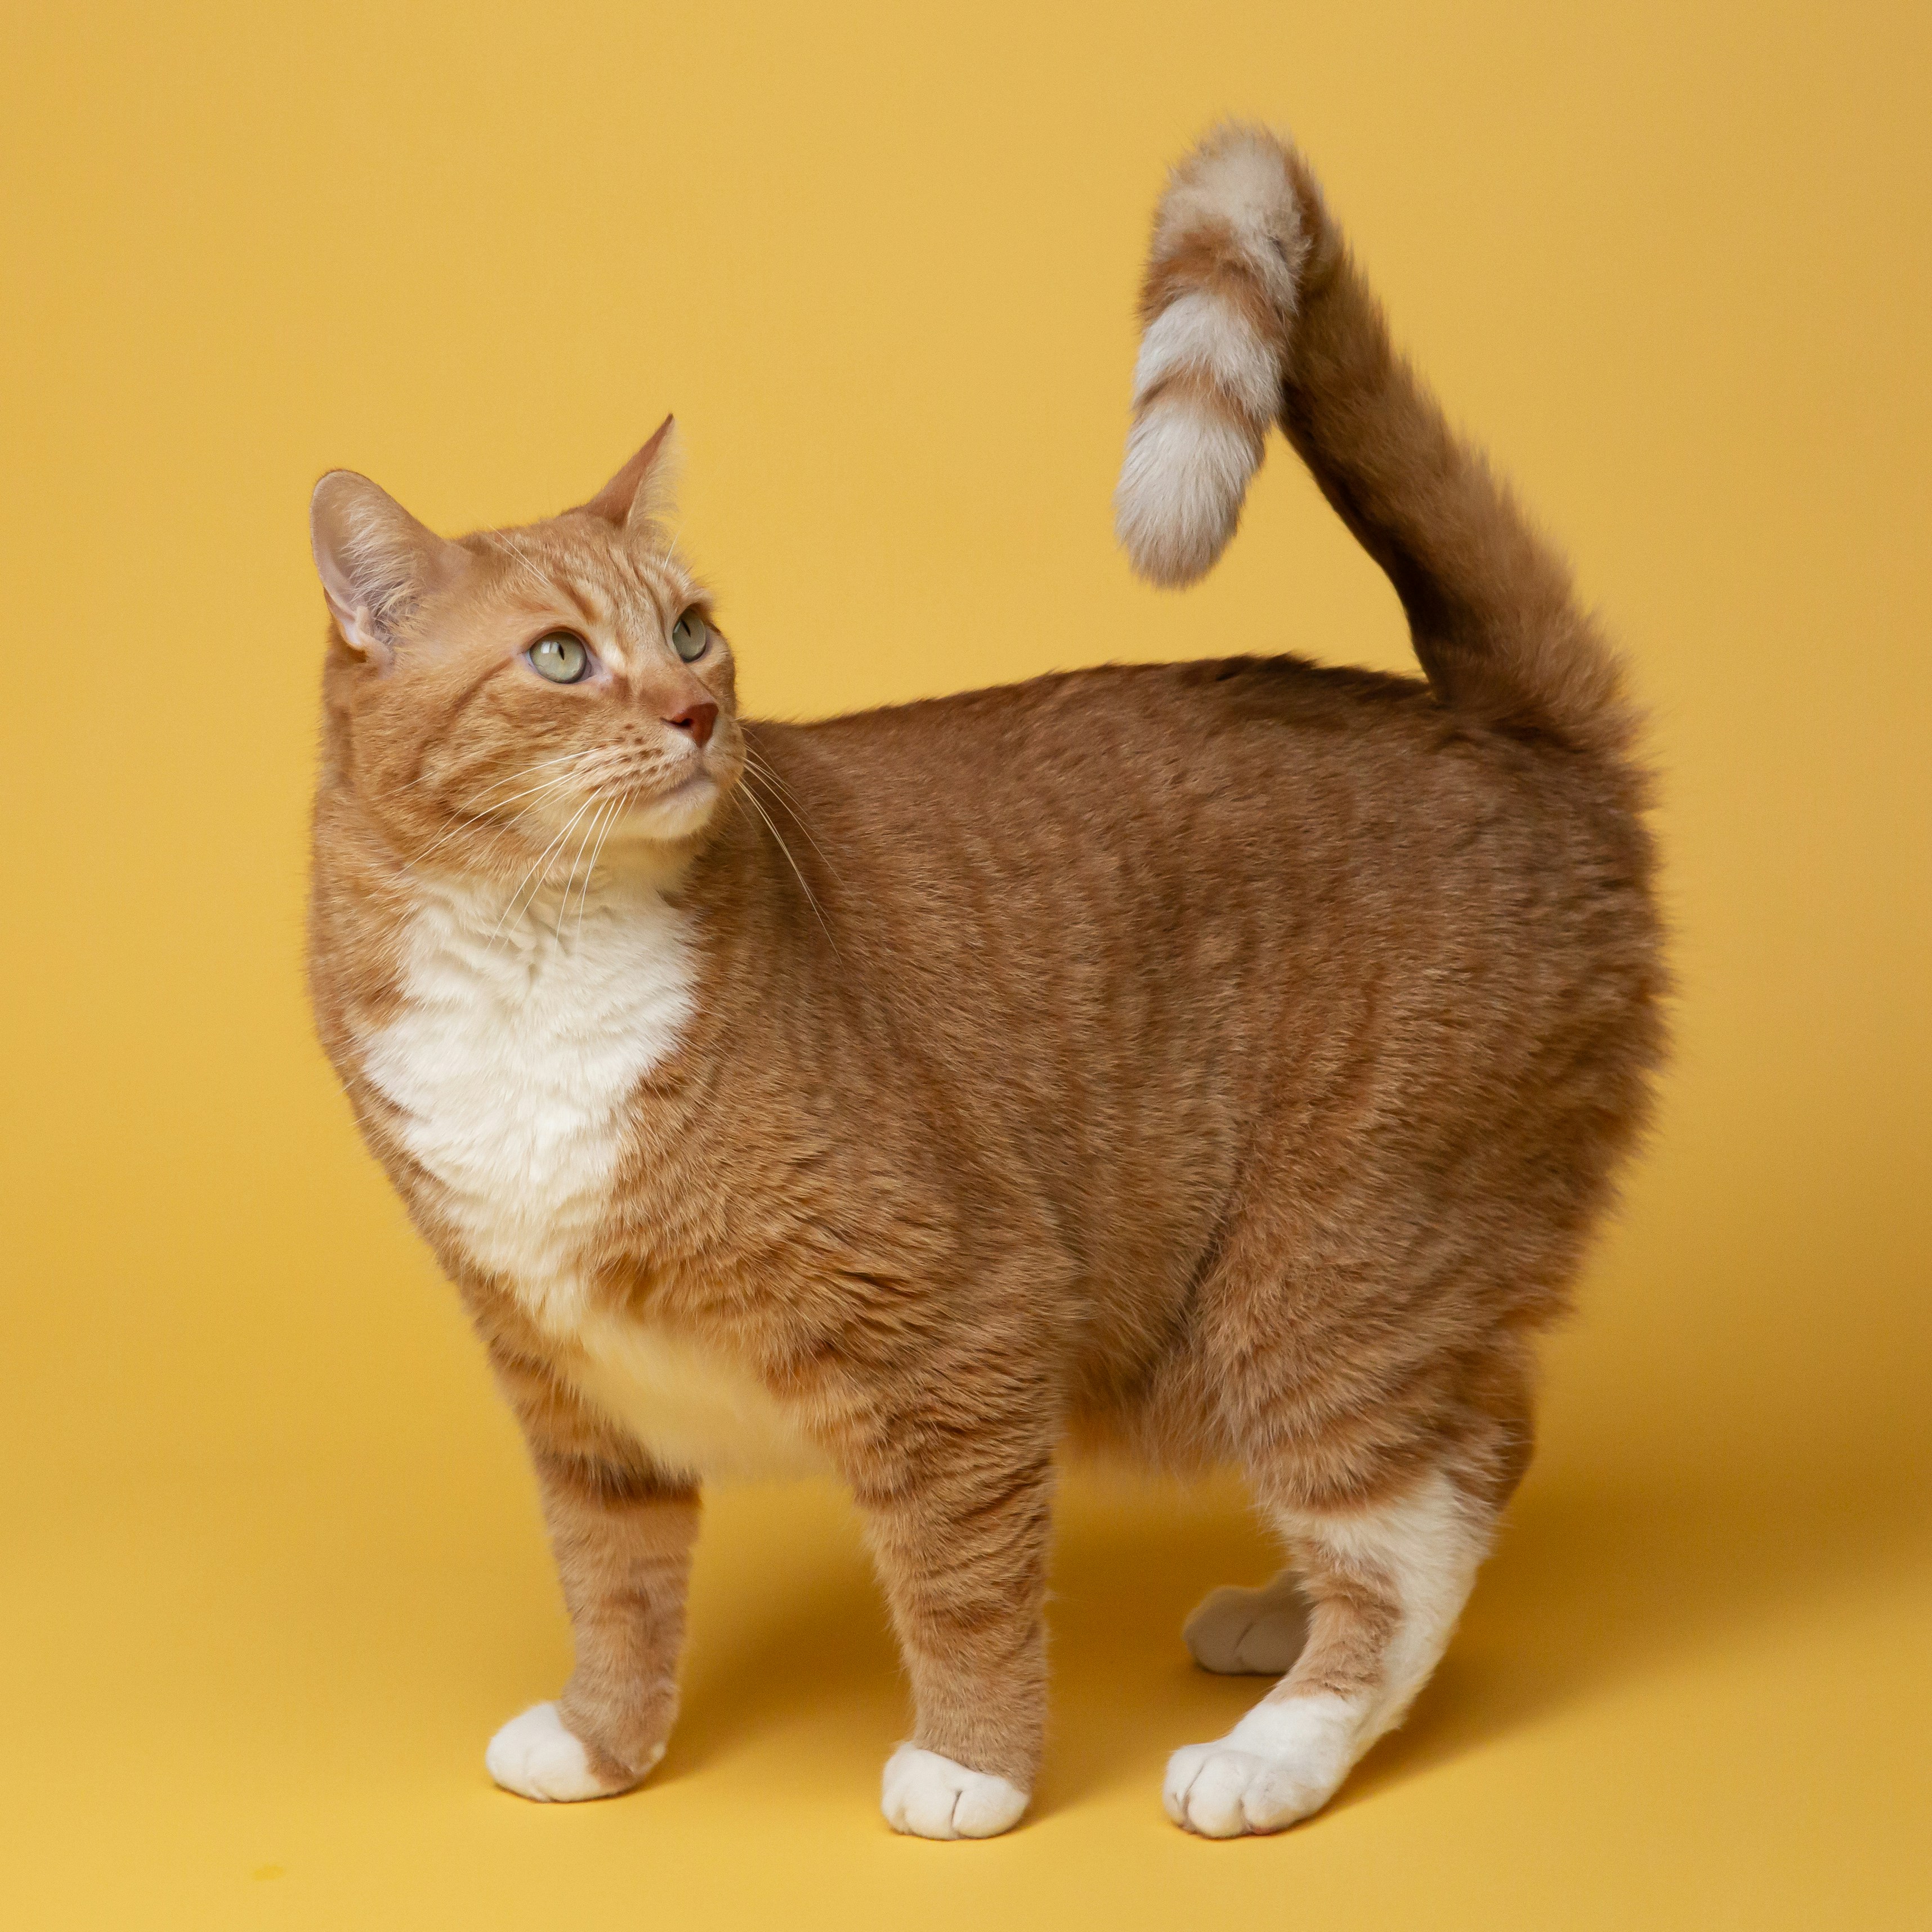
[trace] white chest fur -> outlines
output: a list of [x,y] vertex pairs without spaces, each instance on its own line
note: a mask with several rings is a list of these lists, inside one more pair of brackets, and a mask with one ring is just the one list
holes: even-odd
[[445,1186],[447,1210],[476,1264],[512,1282],[533,1315],[553,1330],[570,1326],[579,1311],[583,1287],[578,1266],[608,1215],[612,1182],[631,1142],[628,1102],[641,1077],[672,1051],[691,1010],[693,962],[679,916],[650,890],[614,886],[586,912],[580,933],[554,903],[505,914],[507,890],[452,884],[424,889],[408,932],[402,1013],[367,1042],[365,1073],[404,1113],[403,1136],[410,1153]]
[[403,1113],[402,1136],[410,1154],[443,1186],[446,1210],[476,1264],[510,1282],[531,1315],[550,1333],[584,1347],[584,1391],[599,1408],[632,1428],[671,1468],[757,1472],[796,1466],[805,1448],[765,1389],[742,1370],[657,1330],[604,1316],[587,1318],[584,1268],[610,1213],[613,1184],[633,1144],[630,1105],[639,1081],[674,1049],[692,1011],[695,960],[683,918],[648,886],[618,880],[565,916],[553,902],[504,915],[506,890],[446,884],[424,887],[408,931],[402,1012],[364,1044],[364,1073]]

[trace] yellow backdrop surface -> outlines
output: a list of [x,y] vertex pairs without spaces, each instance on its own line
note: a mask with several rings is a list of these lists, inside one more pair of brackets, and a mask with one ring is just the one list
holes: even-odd
[[[17,1927],[1924,1927],[1931,1725],[1928,1000],[1931,16],[1920,5],[178,4],[21,8],[0,66],[4,370],[4,1571],[0,1571],[0,1919]],[[1278,448],[1234,548],[1211,582],[1184,597],[1133,584],[1110,539],[1144,223],[1164,166],[1210,119],[1262,116],[1299,132],[1404,335],[1576,558],[1653,700],[1681,976],[1680,1052],[1654,1146],[1552,1352],[1544,1449],[1437,1684],[1329,1812],[1286,1838],[1213,1846],[1182,1837],[1156,1800],[1166,1750],[1213,1733],[1253,1694],[1188,1666],[1178,1622],[1200,1592],[1268,1567],[1239,1500],[1075,1480],[1056,1568],[1051,1767],[1034,1822],[977,1846],[895,1840],[874,1810],[902,1692],[849,1513],[815,1489],[722,1496],[710,1514],[696,1589],[687,1715],[651,1786],[588,1808],[537,1808],[498,1794],[481,1768],[495,1724],[550,1693],[566,1641],[532,1493],[452,1298],[370,1162],[308,1030],[298,969],[321,608],[305,548],[305,501],[335,464],[451,530],[546,513],[582,497],[674,407],[690,453],[685,532],[721,590],[751,706],[809,715],[1111,658],[1288,648],[1384,664],[1407,662],[1394,600]]]

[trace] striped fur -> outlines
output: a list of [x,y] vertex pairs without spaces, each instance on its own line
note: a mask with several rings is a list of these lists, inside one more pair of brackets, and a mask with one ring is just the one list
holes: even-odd
[[1211,136],[1175,170],[1159,208],[1141,302],[1144,334],[1136,370],[1132,424],[1115,500],[1118,533],[1138,572],[1162,585],[1184,585],[1206,574],[1234,533],[1249,482],[1261,464],[1267,431],[1280,413],[1283,368],[1306,238],[1285,150],[1268,134],[1235,127]]
[[1639,720],[1623,694],[1621,662],[1574,599],[1569,573],[1475,448],[1454,432],[1428,388],[1394,349],[1381,309],[1353,260],[1304,158],[1268,130],[1232,125],[1215,131],[1175,170],[1158,209],[1141,304],[1144,324],[1127,449],[1115,500],[1118,532],[1136,569],[1156,584],[1183,586],[1205,574],[1233,533],[1270,422],[1278,422],[1334,508],[1390,579],[1409,620],[1415,652],[1438,698],[1468,719],[1614,758],[1630,752]]

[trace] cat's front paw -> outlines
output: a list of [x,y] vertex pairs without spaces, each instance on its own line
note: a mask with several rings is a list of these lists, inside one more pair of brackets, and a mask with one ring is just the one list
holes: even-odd
[[[508,1791],[539,1802],[570,1802],[608,1796],[631,1788],[640,1778],[611,1779],[598,1774],[584,1744],[565,1726],[555,1702],[545,1702],[530,1708],[502,1726],[486,1749],[485,1766],[494,1783]],[[661,1744],[644,1771],[647,1772],[664,1752]]]
[[1000,1834],[1016,1824],[1027,1808],[1030,1796],[1002,1777],[971,1770],[942,1755],[908,1744],[901,1745],[888,1761],[884,1773],[881,1810],[894,1831],[932,1839],[984,1838]]
[[1171,1757],[1163,1787],[1164,1806],[1173,1822],[1201,1835],[1218,1838],[1280,1832],[1320,1809],[1335,1792],[1354,1761],[1362,1730],[1360,1713],[1349,1700],[1317,1695],[1264,1703],[1246,1715],[1227,1736],[1214,1742],[1182,1748]]

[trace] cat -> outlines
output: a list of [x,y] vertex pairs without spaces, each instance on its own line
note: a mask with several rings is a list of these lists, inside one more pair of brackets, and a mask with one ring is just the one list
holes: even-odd
[[542,524],[443,540],[362,477],[333,471],[316,487],[311,533],[330,617],[314,836],[310,967],[319,1031],[367,1139],[464,1299],[528,1441],[576,1644],[568,1684],[498,1732],[485,1756],[496,1782],[533,1799],[589,1799],[639,1784],[670,1732],[700,1482],[711,1477],[824,1472],[848,1485],[863,1520],[911,1682],[914,1730],[885,1766],[882,1808],[894,1828],[936,1839],[996,1834],[1021,1819],[1040,1768],[1046,1684],[1042,1606],[1057,1459],[1090,1448],[1172,1471],[1237,1467],[1281,1538],[1288,1567],[1265,1590],[1216,1592],[1186,1632],[1202,1664],[1282,1678],[1226,1736],[1173,1754],[1163,1802],[1177,1824],[1210,1837],[1276,1831],[1317,1810],[1429,1678],[1532,1449],[1532,1337],[1559,1312],[1647,1111],[1667,994],[1636,710],[1565,570],[1401,358],[1300,153],[1263,129],[1218,129],[1174,172],[1156,216],[1117,526],[1133,566],[1160,585],[1198,579],[1228,542],[1274,423],[1400,593],[1426,680],[1262,657],[1095,669],[800,726],[739,717],[732,646],[664,526],[675,460],[670,422],[589,502]]

